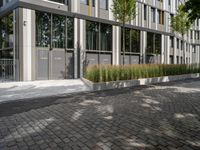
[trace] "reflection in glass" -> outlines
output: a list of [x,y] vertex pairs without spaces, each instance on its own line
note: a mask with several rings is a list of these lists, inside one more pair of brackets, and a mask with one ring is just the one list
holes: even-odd
[[51,28],[51,14],[46,13],[42,12],[36,12],[36,46],[43,47],[48,47],[50,46],[50,42]]
[[148,32],[147,35],[147,54],[161,54],[161,43],[162,45],[161,40],[161,36],[160,34],[156,34]]
[[140,31],[136,30],[131,30],[131,52],[138,52],[139,54],[140,50]]
[[[134,30],[129,28],[125,28],[125,52],[140,52],[140,31],[138,30]],[[121,43],[123,43],[123,32],[122,30],[121,39]],[[123,52],[123,44],[121,44],[121,49]]]
[[101,31],[100,29],[101,33],[101,37],[100,35],[101,39],[100,38],[101,45],[101,50],[108,51],[112,51],[112,25],[102,24],[101,25]]
[[10,48],[13,47],[13,14],[10,14],[6,16],[1,19],[0,20],[0,49],[6,48]]
[[159,34],[155,34],[155,52],[153,53],[157,54],[161,54],[161,43],[162,45],[161,40],[161,35]]
[[67,17],[67,48],[71,48],[70,49],[74,48],[74,19],[69,17],[68,19]]
[[91,50],[99,50],[99,45],[98,47],[99,39],[99,24],[95,22],[87,21],[86,24],[86,49]]
[[154,34],[149,32],[147,34],[147,51],[146,49],[147,54],[149,54],[153,53],[154,49],[154,43],[153,45],[154,41]]
[[66,18],[65,16],[57,15],[53,15],[52,26],[52,47],[55,48],[65,48],[65,30],[66,24],[65,26]]

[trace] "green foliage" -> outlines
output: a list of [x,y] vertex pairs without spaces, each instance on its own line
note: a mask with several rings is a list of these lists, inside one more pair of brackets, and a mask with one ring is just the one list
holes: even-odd
[[124,24],[127,22],[131,21],[134,17],[135,19],[136,13],[136,0],[113,0],[113,7],[112,11],[115,18],[117,20],[121,23]]
[[112,11],[115,18],[115,19],[121,23],[123,27],[123,32],[122,37],[123,35],[123,41],[122,43],[123,47],[122,52],[123,50],[123,65],[125,62],[125,23],[130,21],[136,17],[136,0],[113,0],[113,6]]
[[188,0],[185,4],[183,8],[183,11],[187,12],[188,14],[189,12],[188,18],[191,23],[195,21],[196,19],[200,19],[200,0]]
[[198,64],[187,65],[185,64],[177,65],[173,65],[153,64],[145,64],[143,65],[127,65],[121,66],[101,65],[97,65],[88,67],[86,73],[85,78],[91,81],[96,82],[106,82],[111,81],[130,80],[142,78],[163,77],[161,76],[177,75],[193,73],[200,73],[200,65]]
[[175,31],[179,32],[182,36],[187,33],[187,32],[190,28],[191,27],[191,23],[189,21],[188,16],[188,12],[187,14],[184,10],[183,12],[183,7],[185,6],[181,5],[180,4],[177,15],[174,17],[173,16],[171,22],[171,26],[173,30],[174,31]]

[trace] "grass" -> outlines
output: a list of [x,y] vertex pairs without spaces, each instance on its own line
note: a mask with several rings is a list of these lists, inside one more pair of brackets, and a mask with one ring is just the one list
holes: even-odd
[[146,78],[159,77],[173,75],[178,75],[194,73],[200,73],[200,66],[199,64],[185,65],[187,64],[175,65],[153,64],[141,64],[139,65],[123,65],[125,66],[120,65],[116,66],[112,65],[99,65],[89,66],[86,71],[85,78],[91,81],[96,82],[106,82],[111,81],[130,80],[142,78]]

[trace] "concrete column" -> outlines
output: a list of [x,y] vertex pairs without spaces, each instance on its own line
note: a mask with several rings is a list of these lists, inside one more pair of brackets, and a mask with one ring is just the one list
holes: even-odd
[[158,16],[157,18],[158,14],[158,9],[156,7],[155,12],[155,18],[156,30],[158,30],[158,26],[159,22],[158,21]]
[[136,6],[136,12],[135,23],[137,27],[139,24],[139,19],[141,19],[140,16],[142,16],[138,13],[142,11],[139,11],[140,7],[139,3],[137,1]]
[[[109,20],[115,20],[115,19],[112,12],[113,1],[111,0],[112,1],[109,0],[108,2],[108,6],[109,10],[108,8],[109,14]],[[98,0],[97,0],[98,2],[100,1]],[[97,2],[96,1],[96,3],[97,3]],[[98,8],[98,10],[99,10],[99,9]]]
[[175,65],[176,63],[177,65],[177,40],[175,36],[173,40],[174,40],[174,60],[173,60]]
[[99,1],[97,1],[99,0],[95,1],[95,17],[97,17],[98,19],[99,15]]
[[166,38],[165,43],[165,52],[166,50],[165,55],[165,62],[166,64],[170,64],[170,58],[169,60],[170,56],[170,49],[171,51],[170,42],[170,36],[165,36],[165,40]]
[[113,65],[120,65],[120,60],[121,46],[121,28],[118,26],[113,26],[113,44],[112,42],[113,50]]
[[146,54],[147,40],[147,32],[145,31],[140,31],[140,36],[141,34],[140,39],[140,59],[142,64],[145,64],[146,62]]
[[21,65],[22,69],[23,67],[22,76],[23,76],[22,80],[25,81],[31,81],[33,78],[33,67],[32,62],[33,64],[32,58],[33,60],[32,54],[33,56],[33,50],[35,46],[35,43],[33,43],[35,36],[33,34],[32,30],[35,26],[35,21],[33,19],[32,14],[33,10],[23,8],[22,10],[23,12],[23,21],[21,25],[23,26],[22,32],[23,36],[23,42],[22,49],[21,54],[22,52],[22,57],[23,63]]
[[74,78],[78,78],[79,74],[78,76],[78,68],[79,70],[78,63],[78,58],[79,60],[78,55],[80,50],[79,39],[79,20],[78,18],[74,18]]
[[147,19],[148,23],[148,27],[151,28],[151,23],[152,25],[151,19],[152,21],[151,14],[151,7],[147,6],[147,12],[148,10],[147,14],[149,19]]
[[80,0],[71,0],[71,12],[78,12],[76,13],[80,12]]
[[164,60],[165,52],[165,44],[164,46],[165,40],[165,36],[163,35],[161,35],[161,40],[162,38],[161,43],[162,43],[161,46],[161,64],[164,64]]
[[186,43],[187,42],[183,41],[184,42],[183,45],[184,43],[183,56],[183,61],[185,65],[186,63],[187,54],[186,49]]
[[85,52],[86,48],[85,44],[86,46],[85,42],[86,44],[86,21],[82,19],[80,19],[80,36],[79,34],[80,39],[79,43],[80,57],[80,65],[79,63],[80,67],[80,77],[83,77],[83,73],[85,72],[83,72],[85,68],[84,69],[85,65],[84,67],[86,57],[86,53]]

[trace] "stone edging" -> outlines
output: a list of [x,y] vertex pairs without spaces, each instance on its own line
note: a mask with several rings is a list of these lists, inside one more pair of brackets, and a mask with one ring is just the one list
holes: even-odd
[[120,88],[131,87],[142,85],[147,85],[151,84],[167,82],[176,81],[187,79],[199,78],[200,77],[200,73],[195,73],[197,74],[186,74],[182,75],[168,76],[159,77],[149,78],[137,79],[131,80],[113,81],[109,82],[95,83],[94,83],[84,78],[82,78],[82,80],[91,90],[96,91],[112,89]]

